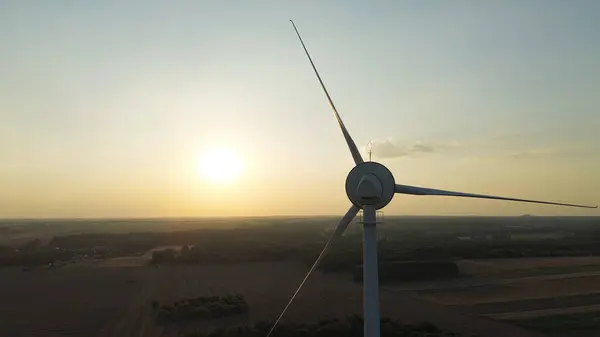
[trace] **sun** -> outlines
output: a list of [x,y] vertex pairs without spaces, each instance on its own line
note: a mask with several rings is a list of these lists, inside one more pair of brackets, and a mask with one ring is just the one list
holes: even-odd
[[234,181],[242,173],[243,167],[242,163],[238,156],[235,152],[225,148],[215,148],[205,153],[201,158],[199,164],[199,170],[201,175],[207,180],[218,183],[225,183]]

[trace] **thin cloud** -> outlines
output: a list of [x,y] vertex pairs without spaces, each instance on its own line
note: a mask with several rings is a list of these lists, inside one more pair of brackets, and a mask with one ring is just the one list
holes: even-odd
[[421,154],[428,154],[442,152],[460,146],[459,142],[437,143],[414,142],[409,144],[404,144],[396,142],[391,139],[377,139],[371,141],[371,148],[373,156],[380,158],[396,158],[409,156],[413,156]]
[[519,152],[512,153],[508,154],[509,157],[519,159],[533,158],[546,157],[556,155],[556,150],[550,149],[530,149],[530,150]]
[[[517,159],[527,159],[556,157],[568,157],[581,155],[585,155],[587,152],[579,151],[574,151],[560,150],[548,148],[543,149],[531,149],[526,151],[511,153],[506,156]],[[588,155],[592,153],[590,152]]]

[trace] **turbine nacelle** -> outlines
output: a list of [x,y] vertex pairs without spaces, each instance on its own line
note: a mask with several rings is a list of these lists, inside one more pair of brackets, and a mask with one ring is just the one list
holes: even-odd
[[349,173],[347,177],[345,186],[347,195],[351,202],[356,206],[362,209],[364,205],[371,205],[376,209],[380,209],[386,206],[393,198],[395,191],[395,181],[391,172],[382,164],[375,162],[364,162],[355,166]]

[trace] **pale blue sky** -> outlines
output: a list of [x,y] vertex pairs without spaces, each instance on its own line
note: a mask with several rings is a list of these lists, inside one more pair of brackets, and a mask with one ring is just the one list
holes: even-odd
[[[352,162],[326,100],[288,20],[294,19],[350,132],[360,147],[375,139],[377,158],[393,171],[399,183],[483,193],[595,204],[600,202],[600,42],[600,1],[539,1],[294,1],[4,1],[0,8],[0,217],[324,214],[344,213],[348,205],[342,185]],[[401,196],[386,208],[387,214],[559,214],[592,215],[599,212],[489,201]],[[241,155],[245,168],[236,185],[216,186],[199,178],[195,164],[203,152],[215,146],[228,147]],[[414,150],[416,144],[426,145],[433,153]]]

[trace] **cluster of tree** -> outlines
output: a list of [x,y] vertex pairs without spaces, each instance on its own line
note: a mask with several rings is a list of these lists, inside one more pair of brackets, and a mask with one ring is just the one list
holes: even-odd
[[200,297],[176,301],[171,304],[159,305],[157,301],[153,303],[153,307],[158,307],[157,317],[158,323],[171,323],[185,320],[200,319],[216,318],[240,314],[249,311],[249,307],[242,294],[227,294],[223,296],[214,296]]
[[562,256],[575,256],[600,255],[600,240],[593,240],[589,238],[573,237],[558,240],[522,241],[496,242],[487,242],[469,241],[440,243],[433,245],[424,244],[420,247],[408,249],[404,248],[400,243],[392,242],[386,245],[380,246],[381,255],[388,259],[401,260],[425,260],[454,259],[466,258],[470,259],[487,258],[543,257]]
[[[379,258],[383,262],[406,261],[430,261],[459,259],[594,255],[600,255],[600,227],[598,218],[494,217],[392,217],[386,219],[386,224],[380,226]],[[152,263],[206,264],[221,263],[237,263],[265,261],[294,261],[308,265],[312,264],[331,232],[331,226],[325,227],[326,223],[333,224],[337,219],[324,219],[311,223],[311,219],[287,220],[254,219],[255,222],[263,222],[265,226],[252,226],[230,229],[204,229],[191,231],[108,234],[85,234],[56,237],[50,242],[50,246],[71,250],[85,250],[100,246],[106,249],[104,256],[109,257],[143,253],[157,246],[170,245],[192,245],[187,251],[172,251],[158,252],[153,256]],[[319,267],[324,272],[351,271],[362,262],[360,227],[351,227],[344,237],[340,238],[329,251]],[[540,234],[550,232],[566,232],[563,238],[526,241],[510,239],[519,233]],[[459,237],[472,238],[463,241]]]
[[0,266],[21,266],[32,267],[46,265],[50,265],[58,261],[64,261],[72,258],[73,252],[66,250],[51,248],[44,245],[39,239],[35,238],[15,247],[7,246],[0,246]]
[[[379,281],[382,283],[387,283],[409,281],[425,281],[459,277],[459,269],[455,262],[449,261],[395,261],[393,262],[383,262],[379,263]],[[355,266],[353,274],[353,279],[357,282],[362,282],[363,278],[363,266]]]
[[80,234],[60,236],[54,237],[48,244],[48,246],[58,248],[79,251],[89,251],[93,249],[102,250],[102,256],[106,258],[142,254],[155,247],[161,244],[159,233],[127,233],[123,234],[111,233],[105,233],[101,234]]
[[180,255],[180,253],[174,249],[170,248],[165,249],[153,251],[151,259],[150,264],[156,265],[161,264],[167,264],[175,262],[176,260]]
[[[176,254],[176,259],[170,259],[167,255],[167,260],[159,263],[219,263],[298,259],[290,257],[306,254],[306,245],[321,244],[323,231],[322,224],[317,225],[311,224],[295,227],[271,225],[269,220],[265,220],[266,225],[224,229],[202,229],[186,231],[168,232],[105,233],[96,233],[65,235],[54,237],[49,243],[49,247],[57,247],[70,250],[81,250],[101,247],[106,250],[105,257],[112,257],[142,254],[158,246],[193,245],[195,249],[188,254]],[[246,254],[245,247],[249,247],[254,250],[250,254]]]
[[10,255],[0,256],[0,266],[22,266],[31,267],[47,265],[53,264],[57,260],[50,253],[16,253]]
[[154,251],[152,257],[151,264],[199,264],[260,262],[275,261],[307,261],[315,257],[314,252],[318,252],[322,244],[319,240],[313,240],[309,242],[285,243],[267,242],[269,241],[249,240],[242,242],[234,239],[230,242],[223,240],[214,241],[194,244],[193,246],[183,245],[181,251],[168,248],[168,249]]
[[[337,318],[308,323],[283,323],[279,324],[272,334],[273,337],[322,337],[363,336],[364,332],[363,321],[362,317],[358,315],[351,315],[340,319]],[[417,325],[408,325],[386,318],[382,318],[381,323],[381,337],[413,337],[417,336],[444,337],[459,336],[459,334],[450,331],[442,330],[429,323],[424,323]],[[195,333],[184,335],[188,337],[249,337],[266,336],[272,326],[272,322],[263,321],[252,325],[229,326],[229,327],[218,328],[206,333]]]
[[[458,259],[530,257],[543,256],[570,256],[600,254],[600,241],[575,236],[559,240],[544,240],[533,243],[529,241],[496,241],[492,242],[472,240],[465,241],[457,240],[443,240],[436,238],[428,241],[422,237],[417,242],[407,242],[405,238],[398,239],[392,236],[379,241],[380,280],[393,282],[404,281],[432,280],[459,276],[459,269],[454,262],[437,262]],[[290,239],[283,242],[274,242],[254,237],[224,237],[185,248],[180,252],[170,249],[154,252],[151,263],[158,264],[171,263],[188,264],[236,263],[263,261],[294,261],[310,266],[322,248],[325,234],[320,237],[305,238],[306,241]],[[318,268],[324,272],[350,272],[360,279],[360,266],[362,262],[362,247],[359,234],[342,237],[324,258]]]
[[[15,246],[0,246],[0,266],[16,266],[33,267],[45,265],[54,265],[61,262],[67,262],[72,261],[78,257],[98,259],[104,259],[114,257],[131,255],[132,252],[141,253],[146,252],[147,248],[140,248],[139,246],[132,248],[113,248],[105,246],[100,246],[84,244],[69,244],[70,239],[60,238],[56,238],[46,245],[40,240],[36,238]],[[65,240],[67,244],[61,245]]]

